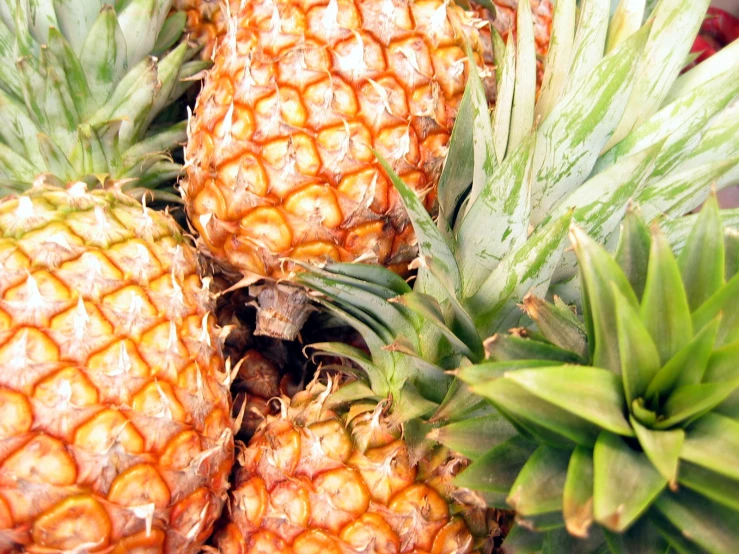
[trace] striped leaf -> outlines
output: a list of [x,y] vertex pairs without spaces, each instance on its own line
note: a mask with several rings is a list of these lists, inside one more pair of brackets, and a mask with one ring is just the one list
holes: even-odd
[[569,93],[579,88],[584,79],[592,73],[603,57],[607,35],[610,0],[584,0],[580,3],[572,56],[572,62],[568,76],[565,92]]
[[566,94],[538,129],[534,162],[534,181],[532,185],[532,223],[536,225],[545,218],[556,204],[579,185],[591,171],[599,154],[622,115],[633,82],[633,64],[639,55],[647,36],[648,27],[644,27],[619,48],[604,58],[593,71],[583,78],[577,89]]
[[534,148],[534,136],[530,135],[515,152],[509,155],[495,173],[491,175],[476,201],[472,203],[459,229],[457,257],[464,281],[463,289],[467,295],[474,293],[506,254],[518,248],[527,240],[529,225],[531,164]]
[[558,101],[564,90],[567,80],[567,75],[572,61],[574,40],[576,12],[576,0],[561,0],[555,3],[550,43],[539,97],[535,111],[536,120],[544,120],[551,112],[554,106]]
[[513,151],[528,134],[534,122],[534,114],[536,91],[536,52],[532,16],[529,1],[525,0],[518,2],[517,21],[515,83],[508,148]]
[[493,135],[494,147],[498,163],[502,164],[508,148],[509,133],[511,128],[511,122],[515,83],[516,61],[515,43],[513,42],[512,35],[509,35],[502,60],[496,70],[496,74],[499,79],[495,106],[493,116]]
[[653,114],[663,102],[682,68],[707,9],[710,0],[693,0],[689,2],[682,0],[661,0],[652,16],[653,24],[643,55],[639,60],[636,71],[637,77],[628,105],[621,121],[606,147],[609,148],[619,142]]

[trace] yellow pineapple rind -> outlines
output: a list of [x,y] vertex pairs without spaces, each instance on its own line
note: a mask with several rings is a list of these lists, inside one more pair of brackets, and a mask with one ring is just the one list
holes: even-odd
[[0,201],[0,394],[0,552],[104,551],[120,554],[142,548],[169,553],[193,553],[208,536],[224,502],[233,455],[228,379],[210,306],[210,294],[199,278],[196,254],[170,216],[149,210],[115,189],[88,191],[82,182],[65,190],[37,183],[29,193]]
[[330,259],[375,261],[388,265],[407,263],[413,257],[415,240],[405,209],[375,158],[373,148],[389,161],[398,174],[433,206],[435,184],[440,172],[453,122],[467,79],[466,39],[470,42],[478,63],[483,66],[477,20],[457,7],[438,0],[403,1],[279,0],[245,3],[239,15],[230,19],[228,32],[218,48],[189,125],[186,180],[181,183],[190,220],[205,248],[218,262],[245,275],[246,282],[289,275],[294,259],[315,263]]
[[[324,385],[314,381],[308,389],[284,401],[281,415],[267,417],[247,446],[237,447],[237,467],[225,523],[215,536],[215,544],[222,553],[268,552],[294,554],[305,552],[345,552],[465,554],[477,552],[485,537],[475,537],[462,517],[456,512],[485,512],[476,507],[456,505],[449,495],[449,472],[456,462],[443,452],[415,464],[397,426],[384,421],[382,408],[337,413],[326,406],[336,383]],[[372,434],[370,441],[358,439],[357,433]],[[367,448],[359,449],[358,442],[366,442]]]

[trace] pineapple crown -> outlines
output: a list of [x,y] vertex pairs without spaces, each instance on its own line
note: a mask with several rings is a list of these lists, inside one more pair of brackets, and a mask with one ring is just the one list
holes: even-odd
[[[0,195],[26,190],[38,174],[49,173],[66,182],[83,180],[91,184],[108,180],[123,181],[130,194],[136,195],[176,178],[182,167],[170,158],[169,151],[187,138],[185,121],[175,123],[157,122],[157,117],[189,87],[188,79],[206,67],[205,61],[187,61],[196,53],[183,43],[173,48],[184,27],[185,14],[168,15],[172,0],[118,0],[109,4],[99,0],[64,1],[60,0],[12,0],[0,6]],[[167,200],[177,200],[179,195],[169,194]]]
[[[739,541],[739,507],[736,496],[739,477],[739,318],[732,308],[739,293],[739,234],[733,229],[724,231],[714,196],[709,199],[676,257],[658,225],[649,228],[633,211],[628,212],[614,257],[576,226],[569,235],[579,262],[583,312],[583,322],[558,300],[554,304],[528,296],[522,306],[537,326],[530,339],[505,336],[490,346],[491,361],[461,369],[458,375],[478,394],[488,399],[511,424],[486,427],[476,438],[489,449],[456,479],[459,485],[479,489],[491,505],[514,507],[528,531],[520,530],[507,540],[513,552],[524,541],[544,544],[571,535],[582,540],[572,542],[572,550],[594,551],[607,545],[610,552],[634,552],[648,544],[653,552],[664,552],[670,544],[682,552],[735,552]],[[462,437],[455,428],[445,430],[442,439],[450,446]]]

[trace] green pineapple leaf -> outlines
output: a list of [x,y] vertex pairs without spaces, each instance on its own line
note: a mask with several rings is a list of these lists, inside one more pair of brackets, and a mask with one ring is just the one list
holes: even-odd
[[577,363],[583,361],[578,355],[569,350],[564,349],[546,342],[531,340],[511,335],[496,334],[485,342],[485,348],[488,358],[496,361],[523,359],[533,360],[542,359],[552,362],[567,363]]
[[518,516],[525,519],[529,517],[554,512],[562,512],[562,498],[570,455],[569,451],[542,445],[527,460],[511,487],[507,501],[516,511]]
[[701,306],[709,297],[720,289],[724,282],[724,255],[723,232],[718,206],[715,196],[710,196],[700,213],[696,223],[686,243],[678,257],[678,261],[690,308],[694,310]]
[[588,313],[592,319],[594,346],[592,361],[595,366],[607,368],[618,374],[621,370],[618,341],[611,331],[616,328],[616,309],[613,288],[614,286],[634,308],[638,305],[636,297],[625,276],[614,259],[577,227],[573,227],[570,233],[571,240],[577,256],[583,284],[586,291]]
[[587,76],[592,74],[598,64],[603,59],[608,28],[610,1],[606,0],[584,0],[580,3],[572,53],[572,60],[566,84],[565,94],[577,88]]
[[[706,551],[717,554],[733,554],[739,542],[739,511],[733,510],[715,503],[706,503],[705,497],[684,488],[675,493],[663,494],[657,499],[655,506],[662,516],[669,521],[671,525],[680,530],[683,536]],[[696,550],[694,546],[692,551]]]
[[469,77],[459,108],[457,118],[450,137],[447,158],[441,173],[437,187],[437,193],[439,208],[437,223],[447,238],[451,240],[450,233],[458,216],[457,209],[469,189],[473,176],[473,157],[467,154],[472,151],[473,122],[473,89],[477,84],[473,82],[476,76],[479,81],[479,75],[475,73]]
[[501,444],[517,435],[517,431],[506,418],[497,412],[490,414],[451,423],[442,427],[436,427],[430,431],[429,438],[473,460],[481,458],[491,447]]
[[590,530],[593,519],[593,480],[594,470],[592,448],[577,446],[570,457],[563,494],[563,515],[568,532],[573,536],[584,538],[591,534]]
[[713,413],[705,416],[694,423],[688,428],[684,445],[680,458],[735,480],[739,482],[739,423],[736,419]]
[[678,462],[686,433],[681,429],[661,431],[654,430],[644,426],[632,416],[630,421],[640,445],[647,457],[672,488],[677,486]]
[[651,241],[651,237],[648,229],[641,218],[635,212],[633,207],[629,207],[623,222],[615,255],[615,259],[623,271],[638,299],[641,300],[645,286]]
[[658,529],[651,521],[646,518],[641,518],[631,527],[623,533],[615,533],[604,529],[603,531],[610,554],[630,554],[634,553],[645,554],[666,554],[670,551],[669,545]]
[[705,327],[687,344],[662,366],[654,376],[648,387],[644,396],[651,402],[656,402],[667,397],[672,390],[677,386],[700,383],[712,352],[715,339],[719,324],[720,318],[716,318],[713,323]]
[[[518,435],[493,448],[474,462],[463,472],[454,478],[454,485],[461,487],[473,487],[482,491],[503,494],[507,494],[524,464],[537,449],[536,443],[527,440]],[[503,495],[501,507],[506,507]]]
[[522,359],[507,361],[487,361],[479,364],[469,365],[458,369],[456,373],[457,377],[469,385],[475,385],[485,383],[504,376],[507,371],[514,371],[519,369],[523,369],[541,367],[550,367],[555,364],[550,360],[546,359],[539,360],[522,358]]
[[620,435],[633,436],[633,431],[624,417],[625,399],[619,377],[606,369],[569,365],[547,368],[520,370],[506,374],[505,378],[515,383],[537,397],[577,416]]
[[650,384],[660,368],[660,359],[658,350],[647,329],[641,321],[638,311],[633,307],[615,285],[612,286],[614,304],[616,311],[616,330],[621,368],[621,374],[626,401],[629,405],[637,399],[644,396]]
[[515,85],[511,115],[508,149],[514,151],[529,133],[534,123],[534,116],[536,92],[536,54],[531,10],[529,2],[519,2],[517,7],[516,42]]
[[711,470],[702,467],[689,462],[681,461],[680,468],[680,485],[688,488],[711,500],[716,502],[732,510],[739,511],[739,481],[724,476]]
[[498,163],[502,165],[509,145],[509,141],[514,93],[516,64],[516,50],[512,35],[509,35],[502,57],[496,57],[501,61],[500,65],[496,70],[496,75],[498,82],[496,101],[493,113],[493,143]]
[[657,227],[653,227],[648,270],[644,293],[641,304],[641,317],[655,344],[660,355],[661,362],[665,363],[686,344],[691,340],[693,333],[690,311],[676,260],[664,235]]
[[701,416],[709,412],[724,401],[735,390],[739,387],[739,377],[733,381],[726,382],[693,384],[676,388],[665,401],[664,408],[664,419],[659,421],[654,425],[654,429],[668,429],[673,426]]
[[581,360],[586,360],[588,355],[586,332],[584,326],[577,318],[573,311],[556,296],[554,304],[548,303],[530,294],[524,297],[522,308],[531,319],[536,323],[538,331],[550,342],[555,346],[578,355]]
[[390,164],[376,152],[375,154],[403,200],[418,240],[418,244],[421,257],[426,257],[432,260],[438,272],[435,276],[441,280],[448,289],[454,291],[458,296],[461,292],[461,280],[457,263],[451,248],[416,194],[397,175]]
[[573,54],[576,17],[576,0],[562,0],[555,3],[549,49],[543,75],[540,93],[535,109],[535,119],[544,120],[551,112],[554,106],[561,96],[566,85],[566,81]]
[[[579,444],[589,446],[593,446],[599,431],[597,425],[537,396],[529,392],[509,378],[502,378],[472,386],[473,391],[491,401],[498,410],[512,418],[514,424],[526,429],[529,434],[546,444],[557,447],[569,447]],[[537,371],[538,369],[531,370],[519,369],[515,373],[523,371]]]
[[634,450],[621,438],[611,433],[605,431],[599,436],[593,451],[594,474],[593,503],[594,519],[605,528],[615,532],[623,532],[644,512],[665,487],[667,482],[653,466],[644,453]]

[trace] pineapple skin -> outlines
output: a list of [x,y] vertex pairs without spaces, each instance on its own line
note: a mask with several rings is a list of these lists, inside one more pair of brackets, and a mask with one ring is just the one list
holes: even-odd
[[124,552],[194,553],[210,533],[224,503],[233,454],[227,371],[220,349],[208,291],[198,275],[196,254],[170,216],[149,210],[116,189],[87,191],[81,182],[67,190],[37,185],[28,193],[0,201],[0,397],[0,553],[37,552]]
[[418,462],[400,436],[400,428],[384,418],[381,405],[374,410],[355,406],[341,415],[325,405],[334,389],[332,382],[325,386],[314,381],[307,389],[284,401],[281,415],[267,417],[247,446],[237,449],[238,467],[235,472],[229,507],[224,513],[224,522],[214,537],[214,543],[222,554],[300,554],[316,552],[335,554],[363,553],[388,554],[414,553],[455,554],[478,553],[487,531],[486,509],[478,507],[453,507],[451,479],[462,461],[445,453],[425,457]]
[[400,268],[414,257],[415,236],[399,197],[380,166],[372,150],[376,150],[431,208],[451,129],[464,90],[468,69],[463,39],[470,40],[478,64],[482,66],[479,20],[457,7],[438,0],[423,0],[418,2],[362,0],[262,0],[247,2],[218,48],[189,125],[186,153],[187,178],[181,183],[188,214],[206,250],[223,265],[251,279],[284,277],[293,267],[284,258],[313,262],[362,259]]

